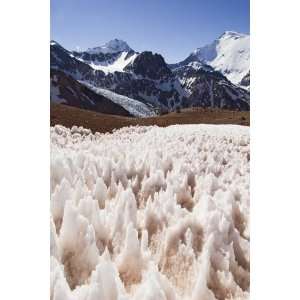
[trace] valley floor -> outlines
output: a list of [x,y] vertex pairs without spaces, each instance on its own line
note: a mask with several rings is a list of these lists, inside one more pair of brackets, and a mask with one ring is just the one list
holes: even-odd
[[110,115],[98,113],[92,111],[80,109],[62,104],[51,104],[50,115],[51,126],[58,124],[71,128],[73,125],[80,126],[91,129],[94,132],[111,132],[115,129],[118,129],[125,126],[138,125],[146,126],[153,125],[164,127],[175,124],[233,124],[250,126],[250,111],[234,111],[218,109],[210,109],[198,108],[184,109],[179,113],[171,113],[161,116],[145,118],[132,118],[114,115]]

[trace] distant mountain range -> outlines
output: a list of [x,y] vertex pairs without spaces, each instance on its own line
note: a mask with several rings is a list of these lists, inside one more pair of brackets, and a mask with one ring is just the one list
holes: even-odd
[[51,69],[51,101],[63,103],[81,108],[114,114],[140,116],[149,116],[164,111],[170,111],[181,108],[200,106],[201,107],[213,107],[242,110],[249,110],[250,106],[250,78],[249,61],[250,57],[249,44],[249,35],[228,31],[210,44],[195,50],[184,60],[175,64],[167,64],[161,55],[146,51],[139,53],[130,48],[127,43],[116,38],[102,46],[90,48],[85,51],[69,51],[54,41],[50,41]]

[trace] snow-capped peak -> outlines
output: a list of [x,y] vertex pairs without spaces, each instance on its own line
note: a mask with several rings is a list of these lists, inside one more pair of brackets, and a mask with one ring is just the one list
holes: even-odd
[[234,31],[225,31],[219,38],[219,39],[226,38],[241,38],[246,36],[246,34],[241,33]]
[[132,51],[132,50],[126,42],[122,40],[118,39],[114,39],[110,41],[103,45],[98,47],[90,48],[85,52],[87,52],[91,54],[96,54],[101,53],[106,54],[110,53],[111,54],[121,52],[128,52]]
[[61,45],[57,42],[54,40],[50,40],[50,46],[60,46],[61,48]]
[[247,34],[240,33],[233,31],[225,31],[221,36],[210,44],[203,47],[198,48],[190,54],[196,57],[201,61],[211,66],[218,71],[219,71],[230,80],[233,84],[239,84],[245,75],[249,72],[250,56],[250,36]]

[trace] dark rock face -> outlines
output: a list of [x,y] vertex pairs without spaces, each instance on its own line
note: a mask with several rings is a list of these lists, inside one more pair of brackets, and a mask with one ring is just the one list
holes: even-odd
[[[191,107],[195,106],[208,107],[214,107],[243,110],[249,110],[250,107],[249,92],[233,84],[228,80],[221,73],[216,71],[211,67],[199,61],[195,61],[195,57],[189,57],[184,61],[179,64],[167,65],[162,56],[148,51],[138,54],[135,59],[124,68],[123,72],[105,73],[100,70],[93,69],[89,64],[91,62],[105,62],[109,64],[115,61],[122,53],[106,53],[70,52],[65,49],[56,43],[51,43],[51,69],[59,70],[71,76],[77,80],[85,81],[96,87],[108,89],[117,93],[140,101],[150,106],[171,111],[181,107]],[[127,54],[128,57],[136,53],[132,51]]]
[[50,45],[50,65],[51,69],[61,70],[67,74],[72,75],[76,79],[81,79],[92,80],[96,77],[103,78],[106,74],[100,70],[94,70],[87,64],[75,58],[73,54],[55,42]]
[[184,99],[183,107],[197,106],[204,107],[217,107],[227,109],[250,110],[249,99],[249,93],[243,89],[234,85],[224,76],[220,73],[215,71],[208,71],[205,69],[195,69],[190,66],[185,66],[173,70],[179,79],[184,89],[188,90],[190,94],[188,98]]
[[71,76],[66,75],[64,72],[57,70],[52,69],[50,73],[50,78],[51,82],[50,89],[51,94],[50,98],[51,102],[61,103],[83,109],[93,110],[94,111],[109,114],[119,115],[126,116],[132,116],[129,112],[119,105],[106,98],[103,96],[97,94],[85,86],[81,84]]
[[67,72],[73,73],[75,70],[79,70],[82,74],[88,73],[90,70],[89,66],[79,61],[74,59],[70,55],[72,54],[58,44],[51,44],[50,53],[50,64],[51,68],[60,69],[61,69]]
[[143,52],[139,55],[137,57],[131,65],[124,69],[126,70],[150,79],[157,80],[165,78],[172,75],[172,73],[165,62],[163,57],[162,56],[158,54],[154,54],[151,52],[147,51]]
[[117,54],[115,53],[111,54],[111,53],[106,54],[102,53],[97,53],[79,52],[73,51],[72,53],[75,57],[83,60],[87,62],[98,61],[98,62],[107,61],[111,61],[111,62],[116,58]]
[[175,106],[175,102],[172,102],[172,98],[177,99],[177,104],[180,100],[180,96],[177,90],[173,89],[165,91],[159,88],[159,85],[154,82],[154,81],[146,79],[131,79],[133,80],[123,81],[116,87],[115,91],[120,94],[127,95],[127,96],[156,107],[166,108],[171,109]]
[[250,87],[250,70],[243,78],[240,83],[240,85],[246,87]]

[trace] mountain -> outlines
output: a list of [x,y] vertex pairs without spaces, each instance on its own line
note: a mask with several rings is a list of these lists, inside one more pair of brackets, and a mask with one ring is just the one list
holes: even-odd
[[50,68],[53,69],[62,71],[70,75],[76,79],[84,78],[92,80],[95,76],[100,77],[104,77],[105,73],[100,70],[94,70],[85,62],[75,57],[73,52],[67,50],[55,41],[50,41]]
[[117,71],[122,72],[125,67],[133,61],[137,57],[137,53],[129,47],[126,42],[118,39],[114,39],[102,46],[88,49],[80,52],[74,51],[72,53],[78,60],[87,64],[95,70],[102,70],[105,74],[112,73]]
[[87,52],[91,54],[97,54],[101,53],[106,54],[110,54],[122,52],[128,52],[132,51],[132,50],[125,41],[118,39],[114,39],[101,46],[87,49],[86,53]]
[[194,106],[209,107],[219,107],[228,109],[249,110],[249,102],[250,100],[249,93],[242,88],[237,87],[219,72],[210,69],[200,63],[201,64],[194,62],[187,65],[176,68],[173,71],[176,75],[185,91],[186,91],[190,94],[184,103],[184,107]]
[[[236,85],[241,85],[247,88],[249,85],[241,84],[241,82],[245,76],[249,73],[250,67],[250,35],[239,33],[232,31],[226,31],[217,39],[210,44],[196,49],[183,61],[176,65],[183,65],[193,61],[198,61],[211,66],[214,70],[219,71],[229,80]],[[174,64],[170,67],[177,67]]]
[[62,103],[67,105],[90,110],[103,113],[125,116],[135,116],[132,114],[122,106],[116,103],[107,97],[97,94],[87,87],[81,84],[76,80],[72,77],[65,74],[65,73],[58,70],[51,70],[50,75],[50,98],[51,102],[56,103]]
[[50,42],[51,64],[51,69],[60,70],[94,91],[106,90],[106,95],[119,94],[112,99],[118,99],[120,105],[120,94],[134,101],[134,107],[140,102],[142,112],[146,110],[149,112],[165,110],[171,111],[180,108],[199,106],[204,107],[213,107],[243,110],[249,110],[249,91],[236,85],[204,60],[199,58],[200,53],[194,53],[181,63],[173,65],[166,64],[164,57],[159,54],[146,51],[139,53],[131,49],[126,42],[115,39],[102,46],[89,49],[85,51],[68,51],[54,41]]
[[[150,107],[170,109],[175,106],[175,101],[179,105],[180,100],[185,94],[181,87],[179,82],[172,73],[162,57],[162,56],[148,52],[137,53],[133,51],[131,52],[109,53],[105,54],[101,53],[90,54],[86,52],[72,52],[65,49],[53,40],[50,45],[51,63],[51,68],[60,70],[70,75],[75,79],[84,82],[97,88],[103,88],[139,101]],[[113,70],[117,62],[120,62],[120,57],[125,57],[123,66],[117,70]],[[110,71],[105,72],[102,68],[104,66]],[[135,56],[128,60],[131,56]]]

